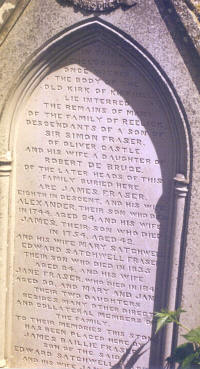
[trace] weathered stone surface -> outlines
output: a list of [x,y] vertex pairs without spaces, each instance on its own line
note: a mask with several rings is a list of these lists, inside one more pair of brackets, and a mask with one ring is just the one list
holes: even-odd
[[21,15],[23,11],[30,1],[31,0],[4,0],[1,2],[0,9],[0,46],[4,41],[5,39],[17,20]]
[[[177,12],[177,19],[179,19],[186,30],[186,33],[184,37],[184,42],[188,42],[189,37],[192,41],[199,55],[200,55],[200,11],[199,2],[192,0],[171,0],[171,4],[168,5],[168,10],[172,12],[174,7],[176,14]],[[171,5],[172,7],[169,6]]]
[[[45,362],[41,356],[37,357],[37,349],[51,349],[54,336],[54,344],[48,366],[61,367],[66,362],[69,367],[88,367],[91,361],[96,368],[104,366],[112,367],[134,341],[134,350],[150,339],[153,310],[162,293],[156,282],[157,266],[164,271],[168,253],[168,233],[170,208],[172,204],[173,178],[176,174],[173,138],[165,108],[150,83],[143,77],[142,73],[115,51],[98,42],[85,47],[68,58],[64,66],[52,73],[41,82],[20,114],[18,127],[16,153],[16,194],[15,257],[14,298],[13,341],[11,366],[21,367],[31,365],[24,357],[24,351],[19,352],[20,344],[25,349],[33,347],[32,359],[35,366],[42,366]],[[148,366],[149,352],[137,364]],[[37,319],[43,319],[40,332],[37,331]],[[36,345],[36,331],[41,337]],[[26,336],[26,345],[21,344]],[[88,332],[94,332],[91,339]]]

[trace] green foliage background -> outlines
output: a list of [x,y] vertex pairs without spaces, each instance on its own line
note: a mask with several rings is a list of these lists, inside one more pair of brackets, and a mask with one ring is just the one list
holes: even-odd
[[155,313],[155,317],[157,320],[156,333],[165,326],[170,323],[174,323],[179,326],[183,328],[186,332],[183,336],[187,342],[174,348],[172,355],[165,360],[167,361],[166,368],[174,368],[174,366],[177,362],[178,366],[177,369],[200,369],[200,326],[194,329],[190,329],[183,324],[179,322],[180,314],[186,311],[179,308],[174,311],[170,311],[163,309],[159,312]]

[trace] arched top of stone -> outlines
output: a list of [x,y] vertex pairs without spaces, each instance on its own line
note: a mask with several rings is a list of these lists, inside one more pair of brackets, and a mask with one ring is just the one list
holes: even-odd
[[74,52],[84,47],[96,42],[100,42],[113,49],[139,70],[149,81],[165,107],[166,113],[168,114],[175,141],[176,157],[176,173],[182,173],[189,182],[190,175],[190,140],[189,127],[185,113],[180,100],[172,84],[157,62],[153,58],[144,48],[126,34],[115,27],[99,18],[90,18],[71,27],[58,34],[39,49],[35,54],[30,57],[25,66],[21,68],[7,99],[3,112],[0,130],[0,135],[2,143],[1,157],[4,162],[9,155],[9,161],[11,160],[8,152],[12,151],[12,144],[15,133],[15,121],[20,111],[21,107],[30,96],[36,87],[48,74],[62,66],[68,56]]
[[[15,155],[11,183],[23,183],[24,179],[18,170],[17,164],[21,165],[26,158],[25,151],[20,156],[20,149],[26,141],[26,132],[22,123],[24,111],[41,86],[48,77],[64,67],[70,65],[71,59],[75,64],[79,59],[80,49],[84,55],[89,49],[91,57],[94,50],[98,53],[106,49],[106,54],[100,54],[101,62],[104,55],[112,66],[116,59],[120,60],[120,70],[126,74],[126,67],[130,68],[129,72],[132,78],[132,70],[138,72],[144,81],[144,95],[148,93],[149,86],[155,100],[150,102],[156,121],[165,116],[165,128],[167,124],[167,134],[163,141],[157,136],[156,141],[154,135],[150,133],[148,138],[151,145],[146,145],[146,153],[155,152],[153,163],[158,162],[163,181],[163,189],[162,194],[157,190],[159,186],[153,186],[153,195],[156,219],[160,222],[160,232],[157,244],[159,252],[165,250],[172,260],[170,266],[168,256],[164,264],[160,264],[155,277],[158,281],[162,279],[162,289],[159,302],[164,306],[164,301],[169,300],[169,309],[174,309],[176,299],[179,292],[179,286],[177,282],[179,263],[179,256],[182,245],[182,229],[184,222],[184,205],[188,190],[185,182],[190,180],[190,136],[188,124],[182,105],[173,86],[158,64],[147,51],[135,41],[115,27],[95,17],[75,25],[62,32],[52,39],[33,55],[21,69],[14,83],[6,102],[2,118],[2,123],[0,127],[0,142],[3,142],[3,154],[0,158],[0,170],[6,174],[11,170],[12,154]],[[110,80],[109,86],[124,97],[124,102],[130,103],[134,109],[138,100],[129,96],[129,91],[124,92],[116,73]],[[160,216],[159,210],[164,198],[163,193],[166,197],[167,218]],[[89,54],[86,61],[80,61],[81,67],[86,67],[88,62],[88,70],[95,74],[95,64],[89,63]],[[14,220],[15,209],[13,208],[9,230],[14,229],[15,218]],[[37,134],[30,130],[30,140],[34,137],[40,139],[42,133],[38,130]],[[128,82],[131,86],[130,90],[136,93],[135,84],[126,77],[124,84]],[[104,70],[100,68],[99,77],[106,80]],[[37,102],[40,106],[42,93],[40,90]],[[160,116],[157,115],[156,102],[160,109]],[[111,52],[112,56],[107,58],[107,50]],[[143,191],[148,194],[148,188],[144,186]],[[167,339],[167,345],[171,346],[171,340]],[[141,107],[147,103],[143,98]],[[175,189],[172,183],[175,175]],[[142,245],[143,238],[138,239]],[[64,96],[60,95],[60,102]],[[155,356],[152,350],[151,357]],[[156,309],[158,297],[155,302]]]

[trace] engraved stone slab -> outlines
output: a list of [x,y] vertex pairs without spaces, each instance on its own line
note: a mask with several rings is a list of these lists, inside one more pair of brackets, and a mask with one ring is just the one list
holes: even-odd
[[[168,249],[168,232],[175,161],[173,149],[174,143],[167,108],[154,87],[148,73],[144,73],[117,51],[97,42],[82,48],[69,56],[63,65],[50,73],[37,87],[22,109],[16,127],[15,158],[13,181],[16,188],[14,196],[16,213],[15,234],[14,286],[12,336],[12,367],[30,367],[88,369],[112,368],[134,341],[131,353],[151,337],[151,324],[154,305],[158,306],[163,292],[157,281],[158,275],[162,275],[161,282],[165,279],[165,268]],[[147,351],[136,364],[136,368],[148,368],[150,351]]]

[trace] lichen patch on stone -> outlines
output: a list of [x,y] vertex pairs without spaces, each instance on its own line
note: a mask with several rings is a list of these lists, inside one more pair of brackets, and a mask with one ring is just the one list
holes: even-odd
[[8,17],[8,16],[11,10],[15,8],[15,5],[12,3],[8,1],[5,1],[0,8],[0,24],[1,26],[4,22],[5,14],[6,16],[7,19]]

